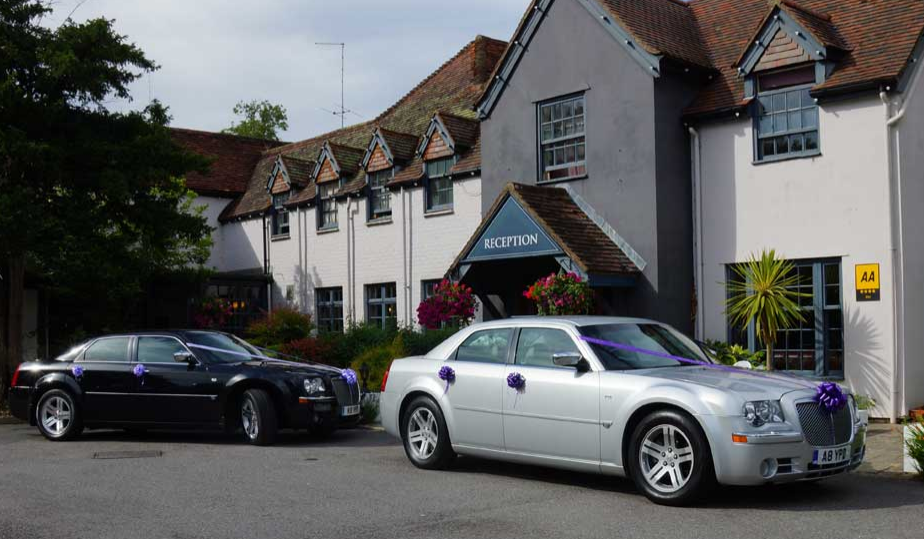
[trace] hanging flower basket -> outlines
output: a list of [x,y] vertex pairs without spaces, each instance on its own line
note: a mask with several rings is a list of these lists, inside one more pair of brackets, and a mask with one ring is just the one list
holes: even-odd
[[435,288],[433,295],[419,304],[417,311],[419,325],[429,329],[438,329],[447,325],[462,326],[469,324],[475,317],[475,299],[471,288],[461,283],[454,283],[445,279]]
[[234,312],[232,303],[227,299],[216,297],[210,297],[201,300],[195,308],[195,312],[193,316],[193,321],[197,328],[202,329],[220,329],[226,326]]
[[588,283],[572,271],[568,273],[552,274],[535,282],[522,294],[528,299],[534,302],[540,315],[575,315],[590,314],[593,310],[593,295]]

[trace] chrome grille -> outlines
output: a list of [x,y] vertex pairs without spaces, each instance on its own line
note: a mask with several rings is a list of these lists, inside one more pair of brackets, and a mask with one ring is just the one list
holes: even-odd
[[848,443],[852,433],[852,425],[850,408],[846,406],[834,414],[826,413],[816,402],[806,402],[795,405],[806,442],[817,447],[826,447]]
[[339,405],[343,406],[359,404],[360,402],[360,392],[358,384],[350,385],[341,377],[331,377],[331,384]]

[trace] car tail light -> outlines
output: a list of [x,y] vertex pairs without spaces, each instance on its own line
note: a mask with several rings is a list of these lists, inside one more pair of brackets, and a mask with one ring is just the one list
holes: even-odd
[[389,366],[386,370],[383,376],[380,390],[383,394],[385,391],[388,378],[391,366],[391,364],[389,364]]
[[21,367],[21,365],[18,365],[12,377],[11,383],[11,387],[16,387],[17,385]]

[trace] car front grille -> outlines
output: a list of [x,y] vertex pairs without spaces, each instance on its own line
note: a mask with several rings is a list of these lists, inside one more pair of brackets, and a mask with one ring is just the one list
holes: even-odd
[[812,446],[821,447],[827,447],[849,443],[852,433],[852,425],[850,408],[846,406],[833,414],[826,412],[815,402],[805,402],[795,404],[805,440]]
[[358,384],[349,385],[342,377],[331,377],[331,384],[339,405],[344,406],[359,404],[360,402],[360,392]]

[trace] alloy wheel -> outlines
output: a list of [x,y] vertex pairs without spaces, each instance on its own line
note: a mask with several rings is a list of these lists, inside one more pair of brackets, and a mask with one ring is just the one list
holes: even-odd
[[259,434],[259,421],[254,404],[250,398],[245,398],[241,410],[242,427],[248,438],[252,440],[257,438]]
[[694,456],[693,447],[684,431],[674,425],[664,424],[653,428],[645,435],[639,448],[639,459],[641,472],[646,483],[659,492],[668,494],[676,492],[683,488],[689,481],[692,475],[694,464]]
[[438,440],[439,433],[438,424],[434,415],[431,410],[423,407],[416,409],[408,422],[407,431],[408,442],[415,457],[420,460],[425,460],[431,457],[436,449]]
[[45,430],[56,437],[61,436],[66,432],[72,420],[72,409],[70,403],[64,398],[57,396],[53,396],[43,402],[40,412],[40,420]]

